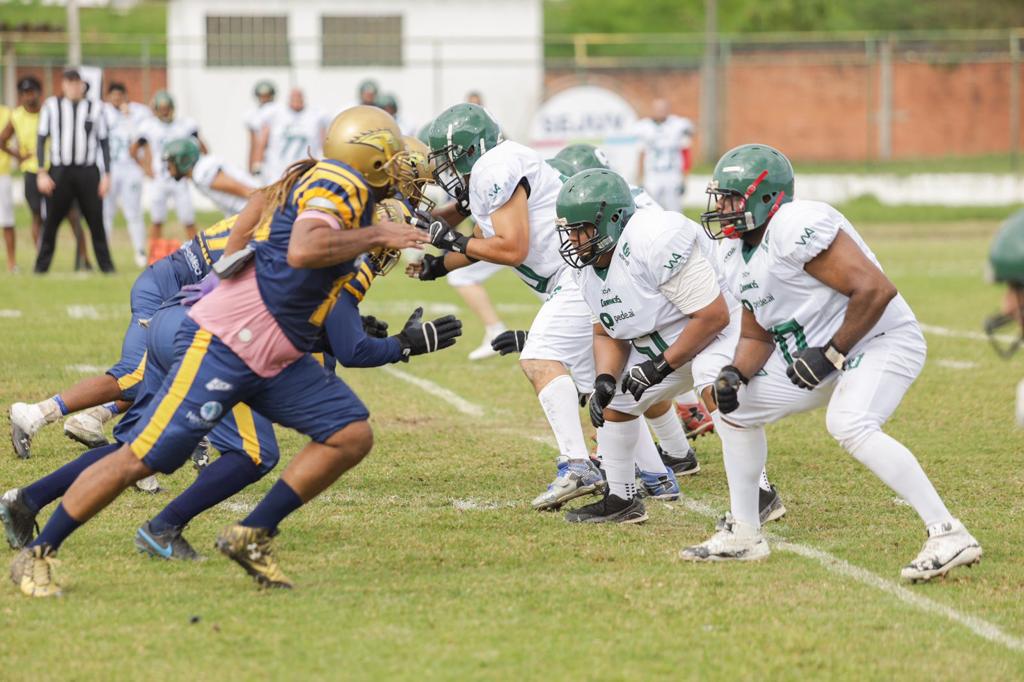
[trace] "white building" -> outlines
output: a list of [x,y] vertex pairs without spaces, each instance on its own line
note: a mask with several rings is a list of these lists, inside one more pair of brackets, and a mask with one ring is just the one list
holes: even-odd
[[382,92],[394,93],[399,101],[399,116],[419,125],[450,105],[463,100],[469,91],[477,90],[511,138],[525,141],[530,119],[539,104],[543,83],[542,1],[536,0],[313,0],[170,0],[168,14],[168,84],[180,114],[194,117],[213,152],[236,163],[244,163],[248,140],[241,121],[254,104],[252,90],[255,82],[266,77],[276,84],[279,100],[295,85],[305,90],[307,105],[335,113],[355,103],[357,85],[367,77],[378,81]]

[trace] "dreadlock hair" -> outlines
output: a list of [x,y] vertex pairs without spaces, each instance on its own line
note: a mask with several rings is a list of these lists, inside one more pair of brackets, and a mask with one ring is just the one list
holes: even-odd
[[292,163],[286,170],[281,178],[259,190],[264,196],[266,200],[264,209],[260,219],[261,224],[270,219],[276,210],[284,205],[289,195],[302,176],[304,175],[318,163],[317,159],[309,157]]

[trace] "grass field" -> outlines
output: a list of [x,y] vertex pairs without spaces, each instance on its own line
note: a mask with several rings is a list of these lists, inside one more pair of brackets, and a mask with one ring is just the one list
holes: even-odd
[[[887,428],[914,450],[950,506],[984,544],[982,565],[933,584],[897,588],[898,570],[919,550],[924,534],[916,515],[829,438],[820,411],[771,427],[769,470],[790,512],[769,529],[776,536],[771,559],[752,565],[688,565],[675,559],[679,548],[708,536],[714,520],[700,513],[725,511],[727,494],[719,444],[713,436],[697,441],[703,471],[684,483],[684,502],[649,504],[650,521],[641,527],[576,527],[529,509],[528,502],[552,478],[554,456],[543,417],[514,361],[465,362],[483,330],[469,319],[464,340],[453,349],[389,370],[343,371],[343,375],[370,406],[377,445],[369,458],[319,499],[286,520],[277,544],[279,560],[298,585],[292,592],[260,593],[239,569],[211,551],[219,528],[241,516],[275,480],[274,475],[197,519],[185,534],[210,560],[194,565],[142,559],[132,548],[133,530],[193,480],[189,469],[163,480],[167,491],[154,497],[131,491],[67,542],[61,552],[65,599],[47,602],[24,599],[4,577],[0,587],[0,663],[3,679],[254,679],[1019,679],[1024,673],[1024,587],[1021,434],[1013,426],[1014,389],[1021,372],[971,335],[997,303],[998,291],[983,282],[983,261],[997,221],[860,225],[864,234],[922,321],[954,335],[929,334],[929,363]],[[84,376],[79,365],[107,366],[114,362],[128,315],[128,290],[133,278],[123,231],[118,233],[118,276],[74,275],[69,242],[61,242],[52,275],[0,275],[0,310],[0,324],[0,402],[41,399]],[[446,283],[416,283],[395,273],[375,286],[364,307],[399,326],[418,301],[437,313],[460,304]],[[0,489],[27,483],[81,451],[53,426],[37,437],[32,460],[18,461],[6,447],[0,450]],[[504,272],[490,283],[492,294],[509,326],[527,326],[536,300],[511,276]],[[428,380],[481,407],[482,417],[468,416],[441,397],[405,381],[404,374]],[[302,444],[298,436],[281,432],[285,460]],[[22,270],[30,270],[30,253],[22,250]]]

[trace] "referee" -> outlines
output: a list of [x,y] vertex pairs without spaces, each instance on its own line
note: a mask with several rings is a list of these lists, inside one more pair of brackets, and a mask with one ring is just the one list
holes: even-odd
[[[36,151],[40,169],[37,176],[37,187],[46,198],[46,213],[35,270],[39,275],[49,270],[53,255],[58,227],[65,218],[76,200],[88,225],[98,266],[105,274],[114,272],[105,233],[102,210],[102,200],[109,186],[109,178],[105,171],[111,167],[106,127],[101,104],[85,98],[86,86],[77,70],[69,67],[64,71],[62,81],[62,96],[51,96],[44,103],[41,113]],[[50,139],[50,171],[45,170],[46,138]],[[96,164],[102,159],[103,173]]]

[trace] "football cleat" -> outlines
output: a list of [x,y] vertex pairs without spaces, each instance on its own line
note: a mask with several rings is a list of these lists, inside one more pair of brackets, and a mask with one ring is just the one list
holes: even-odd
[[269,529],[248,527],[237,524],[232,524],[224,529],[216,540],[215,546],[220,552],[240,565],[261,587],[290,589],[294,586],[291,581],[281,570],[273,557],[272,548],[272,536]]
[[714,424],[709,413],[703,405],[699,403],[676,403],[676,407],[677,413],[681,419],[688,438],[693,439],[705,434],[713,433],[714,429]]
[[666,452],[659,444],[657,448],[663,464],[678,476],[683,476],[695,474],[700,471],[700,466],[696,456],[695,450],[691,447],[686,454],[681,457]]
[[599,501],[567,512],[564,519],[571,523],[624,523],[637,524],[646,521],[648,517],[645,507],[641,499],[637,497],[627,500],[612,494],[607,494]]
[[681,559],[689,561],[750,561],[763,559],[769,556],[770,549],[760,530],[748,524],[736,521],[729,513],[719,523],[717,532],[705,542],[685,548],[678,553]]
[[499,355],[498,351],[494,350],[491,345],[491,340],[489,337],[485,337],[484,341],[476,348],[468,354],[468,359],[472,361],[482,360]]
[[104,424],[112,418],[113,414],[106,408],[102,406],[97,406],[75,414],[67,418],[64,423],[64,432],[67,437],[80,443],[90,448],[100,447],[109,444],[104,432]]
[[156,494],[162,490],[156,475],[154,474],[134,482],[137,490],[150,494]]
[[589,458],[585,460],[571,460],[563,455],[557,458],[557,476],[544,493],[536,497],[531,503],[534,509],[539,510],[557,509],[565,503],[580,496],[599,493],[604,490],[607,484],[599,469]]
[[659,473],[644,472],[637,467],[636,474],[638,481],[637,487],[641,495],[667,501],[677,500],[680,495],[680,487],[673,471],[669,467],[665,472]]
[[771,484],[769,492],[759,487],[759,515],[762,526],[767,523],[782,518],[787,512],[787,511],[775,486]]
[[210,449],[210,441],[204,436],[197,445],[190,456],[193,467],[197,472],[203,470],[210,462],[209,447]]
[[173,528],[160,532],[153,532],[150,522],[147,522],[136,531],[134,543],[139,552],[147,554],[152,557],[173,560],[201,561],[206,558],[199,554],[182,535],[183,528]]
[[25,547],[17,554],[11,566],[10,576],[13,583],[18,586],[22,593],[31,597],[61,597],[62,592],[53,575],[53,568],[57,561],[52,547],[48,545],[38,545],[31,547]]
[[0,498],[0,517],[8,543],[12,549],[19,549],[27,545],[33,538],[38,529],[36,522],[36,513],[31,511],[24,502],[21,490],[16,488],[7,491]]
[[33,436],[45,423],[45,418],[38,405],[23,403],[13,403],[9,410],[12,443],[17,457],[25,459],[31,457],[31,444]]
[[938,576],[943,576],[957,566],[971,566],[981,561],[982,548],[976,539],[970,534],[959,520],[952,521],[933,525],[927,528],[928,538],[918,556],[901,570],[901,578],[915,583],[927,581]]

